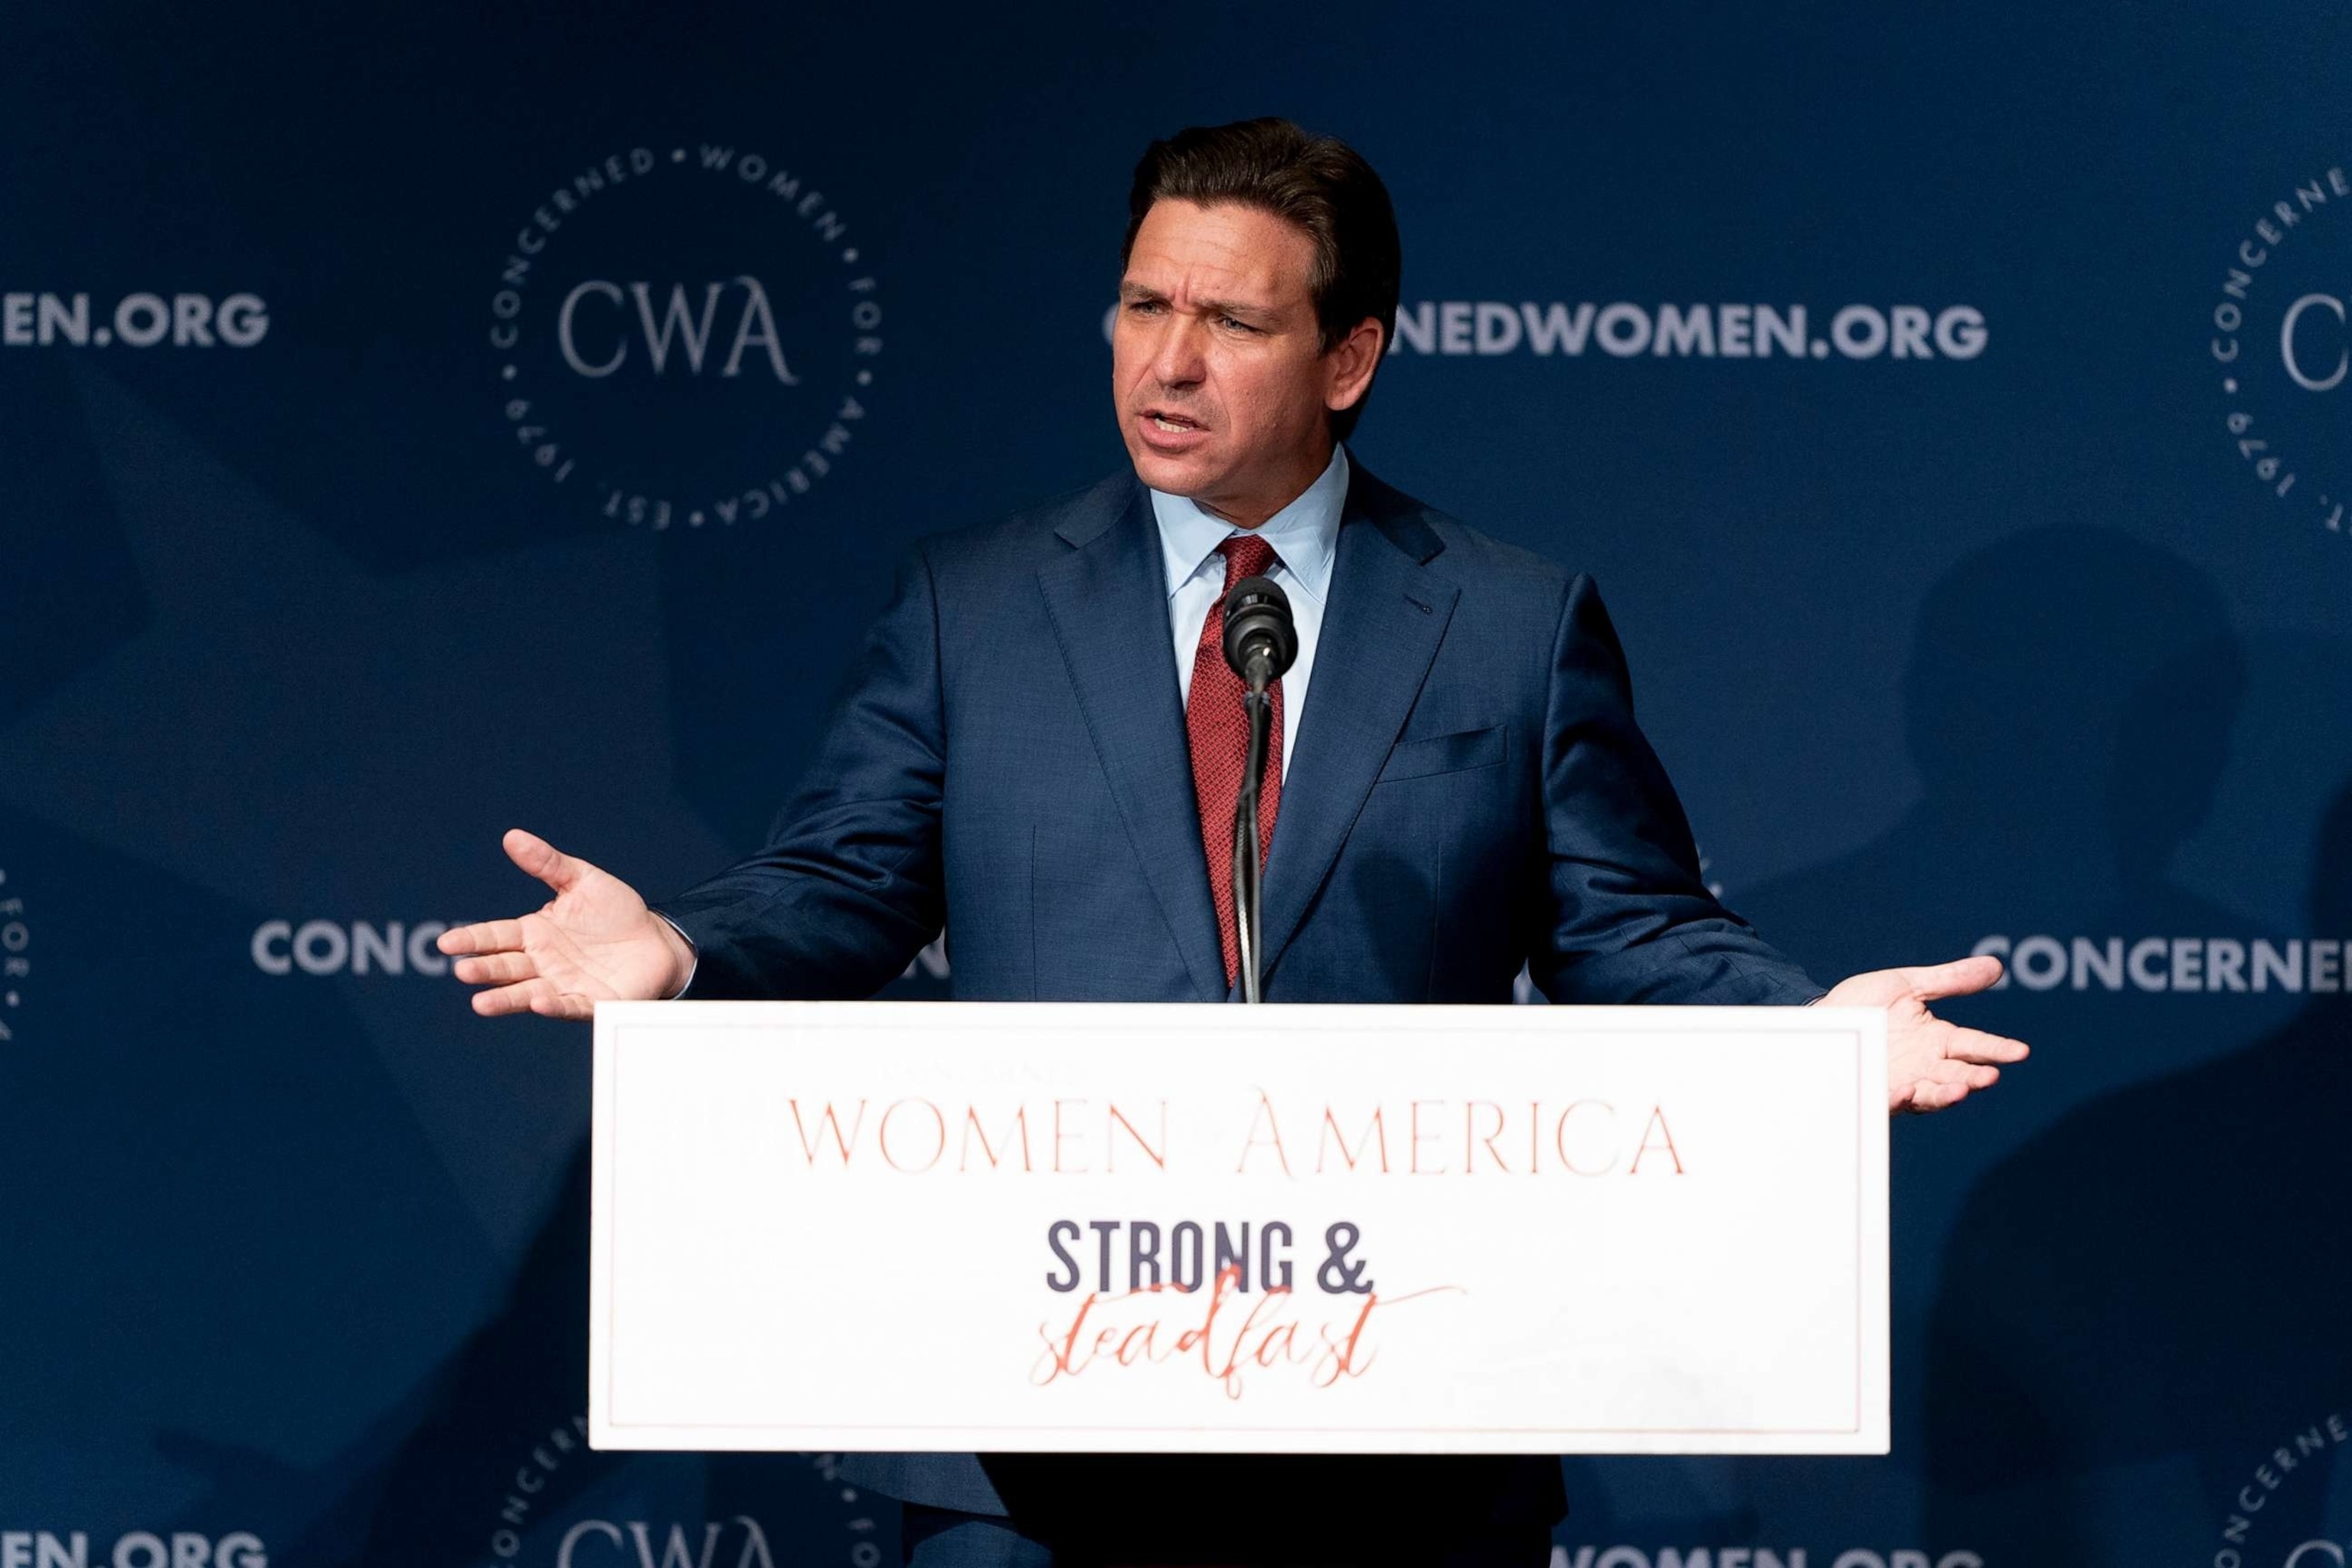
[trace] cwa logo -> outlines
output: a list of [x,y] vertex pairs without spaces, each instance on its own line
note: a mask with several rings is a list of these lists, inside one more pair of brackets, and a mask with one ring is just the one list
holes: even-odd
[[707,142],[614,153],[581,168],[547,195],[512,233],[488,310],[506,437],[549,483],[616,522],[661,530],[758,521],[809,495],[843,458],[862,426],[884,341],[879,289],[845,221],[822,189],[758,152]]
[[2346,384],[2352,357],[2352,179],[2336,164],[2295,184],[2284,197],[2272,201],[2236,244],[2208,318],[2208,348],[2219,373],[2223,429],[2252,479],[2293,516],[2345,532],[2345,502],[2352,474],[2344,466],[2341,433],[2352,392]]
[[[760,1508],[783,1510],[766,1522],[750,1514],[720,1510],[717,1518],[702,1517],[709,1491],[702,1456],[595,1451],[587,1446],[588,1418],[583,1414],[548,1427],[499,1480],[505,1495],[489,1526],[486,1568],[793,1568],[814,1562],[838,1562],[854,1568],[879,1568],[884,1559],[882,1522],[858,1491],[840,1481],[834,1454],[772,1455],[762,1477]],[[590,1502],[550,1509],[551,1497],[586,1489],[593,1495],[625,1477],[637,1498],[625,1517],[604,1517]],[[789,1552],[780,1563],[770,1522],[781,1523]]]
[[251,292],[235,292],[217,299],[206,293],[176,292],[168,296],[145,291],[125,294],[108,306],[94,310],[90,293],[0,292],[0,347],[107,347],[117,343],[131,348],[252,348],[266,338],[270,323],[264,300]]
[[10,888],[7,869],[0,866],[0,1045],[14,1041],[13,1021],[24,1004],[24,985],[32,972],[28,951],[31,938],[23,895]]
[[670,1522],[656,1548],[656,1527],[642,1520],[620,1521],[592,1518],[579,1521],[565,1530],[557,1548],[555,1568],[777,1568],[763,1526],[749,1515],[739,1515],[729,1521],[701,1522],[698,1540],[690,1541],[688,1528]]

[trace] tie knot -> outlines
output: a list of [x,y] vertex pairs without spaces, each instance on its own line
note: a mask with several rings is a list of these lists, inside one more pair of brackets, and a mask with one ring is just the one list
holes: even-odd
[[1229,586],[1244,578],[1265,574],[1276,560],[1276,552],[1265,540],[1253,532],[1234,535],[1223,542],[1218,548],[1227,560],[1226,582]]

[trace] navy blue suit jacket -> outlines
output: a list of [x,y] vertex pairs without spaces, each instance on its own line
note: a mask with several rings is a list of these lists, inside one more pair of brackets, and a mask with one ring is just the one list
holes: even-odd
[[[1173,660],[1162,555],[1146,489],[1129,471],[991,526],[926,539],[904,564],[813,763],[762,852],[659,906],[698,948],[692,997],[862,997],[887,984],[943,925],[958,998],[1217,1002],[1228,999]],[[1774,1004],[1811,1001],[1822,990],[1709,894],[1672,785],[1635,724],[1622,651],[1591,581],[1437,512],[1352,466],[1320,643],[1264,871],[1265,994],[1269,1003],[1507,1003],[1523,960],[1553,1002]],[[987,1475],[971,1456],[856,1456],[867,1485],[940,1507],[1003,1511]]]

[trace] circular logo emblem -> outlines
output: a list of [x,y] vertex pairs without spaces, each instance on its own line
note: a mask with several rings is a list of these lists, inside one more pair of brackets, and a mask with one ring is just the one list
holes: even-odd
[[30,938],[24,897],[10,885],[7,870],[0,866],[0,1043],[13,1042],[15,1021],[24,1005],[24,987],[32,971],[28,952]]
[[2251,479],[2294,518],[2344,533],[2347,499],[2352,497],[2352,468],[2343,463],[2345,418],[2352,410],[2352,178],[2342,164],[2320,169],[2268,205],[2236,245],[2208,314],[2209,343],[2228,440]]
[[[706,1455],[601,1452],[587,1447],[588,1419],[583,1415],[549,1426],[498,1479],[499,1503],[488,1522],[487,1554],[473,1559],[486,1568],[790,1568],[838,1563],[844,1568],[881,1568],[888,1531],[876,1509],[891,1507],[887,1500],[870,1500],[840,1479],[834,1454],[782,1454],[719,1458]],[[733,1463],[740,1470],[725,1481],[713,1475],[713,1463]]]
[[2345,1568],[2352,1560],[2352,1457],[2342,1452],[2352,1433],[2343,1411],[2336,1409],[2283,1438],[2242,1478],[2244,1483],[2232,1496],[2210,1561],[2213,1568]]
[[738,146],[706,142],[612,153],[567,173],[525,214],[510,237],[489,301],[489,340],[506,439],[548,484],[614,522],[659,530],[728,526],[761,520],[803,500],[845,458],[865,421],[883,342],[879,288],[847,221],[806,171]]

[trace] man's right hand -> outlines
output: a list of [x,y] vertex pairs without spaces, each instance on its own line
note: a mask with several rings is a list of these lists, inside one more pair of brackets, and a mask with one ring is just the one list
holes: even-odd
[[692,971],[693,951],[673,926],[652,912],[635,889],[588,862],[565,855],[531,833],[513,828],[503,837],[502,847],[518,867],[546,883],[557,895],[536,913],[452,928],[437,940],[442,953],[462,956],[453,968],[458,981],[489,987],[472,995],[471,1005],[486,1017],[527,1011],[547,1016],[587,1021],[597,1000],[657,1000],[677,994]]

